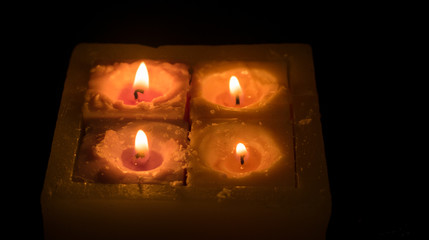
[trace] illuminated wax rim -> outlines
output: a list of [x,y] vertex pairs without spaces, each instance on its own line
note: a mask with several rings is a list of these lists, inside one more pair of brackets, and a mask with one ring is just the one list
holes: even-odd
[[183,85],[187,86],[189,79],[189,73],[186,65],[178,63],[172,64],[164,62],[149,60],[142,60],[130,63],[115,63],[111,65],[98,65],[91,70],[91,75],[88,92],[95,100],[99,99],[99,101],[94,104],[101,108],[109,107],[112,103],[116,102],[124,88],[128,87],[132,89],[137,69],[141,62],[144,61],[148,69],[149,75],[149,88],[163,93],[164,94],[154,99],[151,103],[164,102],[174,98],[183,88]]
[[201,81],[201,96],[208,101],[212,103],[225,106],[226,105],[219,100],[219,96],[223,95],[225,96],[230,95],[229,84],[231,76],[236,76],[242,89],[243,94],[242,98],[246,98],[248,103],[247,107],[257,107],[262,103],[273,97],[279,89],[279,86],[276,77],[267,71],[260,69],[235,68],[219,73],[215,73],[205,76]]
[[[123,127],[117,131],[111,130],[107,130],[103,140],[95,147],[96,153],[99,157],[105,159],[111,164],[115,166],[124,173],[132,173],[144,177],[153,177],[162,178],[164,175],[182,171],[182,162],[184,161],[185,151],[180,148],[181,143],[175,139],[176,137],[183,138],[187,135],[187,131],[171,124],[163,123],[146,123],[142,124],[134,123]],[[121,157],[123,152],[129,149],[134,149],[135,145],[135,138],[139,129],[143,129],[146,134],[151,151],[155,151],[162,156],[163,161],[161,165],[153,170],[145,171],[133,171],[122,164]]]
[[[239,123],[226,123],[208,127],[203,132],[204,136],[198,149],[199,154],[204,164],[208,167],[216,171],[221,172],[232,178],[241,177],[251,174],[253,172],[263,172],[267,170],[277,162],[282,156],[277,143],[272,139],[271,135],[267,130],[260,126],[247,124],[243,125]],[[244,142],[249,152],[249,158],[255,157],[257,155],[259,163],[253,167],[251,171],[247,171],[239,172],[231,170],[227,161],[236,161],[236,156],[235,149],[238,142]]]

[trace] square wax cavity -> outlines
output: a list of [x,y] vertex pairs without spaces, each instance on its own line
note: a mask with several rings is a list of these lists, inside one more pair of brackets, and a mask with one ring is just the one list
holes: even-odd
[[160,60],[141,59],[137,60],[100,64],[98,64],[91,68],[87,91],[85,95],[85,101],[83,107],[83,115],[85,119],[104,118],[121,118],[142,119],[165,120],[180,120],[184,119],[190,76],[188,66],[182,63],[172,63]]
[[229,118],[233,117],[246,118],[281,118],[282,113],[287,112],[290,103],[289,98],[289,92],[287,74],[287,65],[285,61],[213,61],[197,64],[194,69],[191,85],[191,93],[190,116],[191,120],[195,120],[207,118]]
[[[260,120],[256,121],[250,120],[245,121],[237,120],[219,120],[211,121],[207,120],[203,121],[197,120],[192,125],[190,136],[190,157],[187,182],[190,186],[257,186],[272,187],[274,186],[295,187],[295,165],[292,126],[291,122],[285,121]],[[240,143],[245,146],[243,150],[243,146],[236,146]]]
[[[100,124],[87,127],[80,146],[74,168],[73,177],[74,181],[101,183],[153,183],[174,184],[178,183],[182,184],[184,180],[184,170],[188,131],[186,127],[163,122],[141,121],[106,125]],[[139,130],[143,130],[143,135],[139,134],[138,140],[137,137]]]

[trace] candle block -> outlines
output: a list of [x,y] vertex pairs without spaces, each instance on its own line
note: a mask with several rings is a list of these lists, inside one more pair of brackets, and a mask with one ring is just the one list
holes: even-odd
[[[80,44],[73,50],[66,78],[41,199],[45,239],[210,239],[324,239],[331,210],[331,203],[311,48],[304,44],[278,44],[211,46],[162,46],[155,48],[132,44]],[[173,78],[165,80],[169,86],[155,83],[158,74]],[[189,70],[193,73],[189,92]],[[163,95],[174,92],[178,94],[171,98]],[[148,86],[139,80],[149,78]],[[148,74],[140,68],[144,62]]]
[[[76,181],[106,183],[164,183],[168,184],[175,181],[183,182],[184,178],[184,168],[188,133],[187,128],[180,127],[176,125],[160,122],[136,121],[120,126],[89,127],[86,131],[79,149],[73,174],[73,180]],[[140,129],[144,135],[149,149],[140,156],[135,149],[137,134]]]
[[280,186],[294,187],[296,183],[295,176],[295,164],[293,142],[293,135],[292,122],[288,121],[262,120],[258,121],[223,120],[205,121],[197,120],[192,125],[190,136],[190,151],[191,157],[189,161],[188,174],[187,182],[191,186],[263,186],[267,187]]
[[172,63],[144,59],[130,62],[118,62],[111,64],[98,64],[90,70],[89,86],[85,98],[85,102],[83,108],[83,117],[86,119],[103,118],[134,118],[141,119],[182,120],[185,115],[185,110],[190,77],[188,68],[185,64],[179,63]]
[[199,64],[195,67],[191,85],[191,101],[190,116],[191,120],[197,120],[207,118],[253,118],[257,119],[264,118],[286,118],[281,114],[288,112],[290,103],[288,87],[287,70],[286,61],[213,61]]

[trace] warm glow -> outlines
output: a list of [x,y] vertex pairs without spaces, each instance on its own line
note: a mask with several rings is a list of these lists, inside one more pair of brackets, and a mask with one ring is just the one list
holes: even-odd
[[244,144],[240,143],[238,143],[236,147],[236,152],[237,156],[245,156],[247,154],[247,150]]
[[231,95],[236,96],[238,96],[242,94],[242,90],[238,80],[237,77],[233,76],[231,76],[229,83],[229,87]]
[[144,62],[142,62],[139,67],[136,73],[134,83],[133,85],[134,89],[140,89],[145,90],[149,88],[149,77],[147,68]]
[[148,144],[148,140],[146,135],[143,130],[139,130],[137,133],[135,140],[135,149],[136,153],[140,155],[144,155],[148,154],[149,149]]

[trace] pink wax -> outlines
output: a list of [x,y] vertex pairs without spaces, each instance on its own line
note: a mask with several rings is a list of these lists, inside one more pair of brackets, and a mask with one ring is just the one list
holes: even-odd
[[[177,63],[171,63],[159,61],[143,59],[131,63],[121,62],[108,65],[98,65],[91,69],[91,73],[83,109],[84,114],[84,118],[96,118],[128,116],[146,118],[151,118],[176,119],[183,118],[186,101],[186,96],[189,86],[189,73],[188,68],[185,64]],[[139,66],[143,61],[147,67],[148,77],[148,85],[142,88],[140,84],[135,85],[136,76]],[[134,95],[137,89],[137,100]]]
[[135,90],[132,83],[126,85],[119,94],[118,99],[124,102],[124,104],[129,105],[136,105],[141,102],[152,102],[153,100],[154,99],[163,95],[162,92],[159,91],[155,89],[148,89],[143,92],[145,93],[142,93],[138,92],[138,99],[135,99],[134,94]]
[[162,156],[157,152],[155,151],[150,151],[149,153],[149,157],[147,158],[137,158],[136,156],[136,152],[134,148],[126,148],[122,153],[121,158],[123,166],[130,169],[130,170],[137,171],[148,171],[154,169],[158,167],[162,164],[163,160]]
[[[165,183],[179,181],[183,181],[183,168],[187,151],[187,141],[188,129],[173,124],[143,120],[138,120],[126,123],[121,126],[114,126],[104,129],[89,129],[84,138],[80,147],[75,170],[73,174],[73,178],[81,181],[108,183]],[[141,129],[147,137],[146,141],[136,141]],[[145,142],[149,148],[143,147]]]

